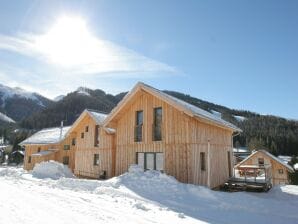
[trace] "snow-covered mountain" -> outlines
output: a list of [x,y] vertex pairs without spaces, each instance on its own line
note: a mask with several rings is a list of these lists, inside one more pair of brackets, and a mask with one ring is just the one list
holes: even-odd
[[57,102],[61,100],[66,96],[64,95],[58,95],[60,96],[56,96],[53,100],[53,101]]
[[15,123],[15,121],[11,118],[0,112],[0,120],[6,122],[11,123]]
[[[52,103],[52,101],[44,97],[39,94],[27,91],[18,87],[14,88],[10,87],[0,84],[0,112],[5,116],[15,121],[19,121],[25,117],[33,113],[41,110],[46,107]],[[8,121],[10,119],[4,118]]]

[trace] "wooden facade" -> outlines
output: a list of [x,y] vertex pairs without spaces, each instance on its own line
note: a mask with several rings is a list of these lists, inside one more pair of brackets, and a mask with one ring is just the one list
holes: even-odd
[[272,185],[288,184],[290,183],[289,176],[289,172],[294,172],[293,168],[281,161],[279,159],[268,152],[264,150],[260,150],[253,153],[248,157],[244,160],[235,166],[236,167],[237,167],[241,165],[260,165],[258,161],[264,161],[264,165],[268,165],[271,167],[272,179]]
[[[113,176],[112,162],[112,158],[113,140],[114,132],[106,129],[102,127],[101,123],[96,121],[89,113],[85,113],[80,119],[79,117],[77,124],[76,123],[70,131],[77,136],[76,150],[75,159],[75,167],[74,174],[78,176],[98,179],[100,175],[105,172],[106,174],[106,179]],[[99,163],[95,165],[94,160],[96,154],[99,158]],[[98,136],[96,139],[96,132],[98,132]]]
[[[48,160],[53,159],[62,163],[65,156],[69,156],[70,160],[69,166],[77,176],[98,179],[102,173],[107,178],[120,175],[127,171],[130,165],[142,162],[143,167],[147,169],[158,169],[177,178],[180,182],[202,185],[214,188],[225,182],[232,175],[233,163],[233,148],[232,143],[233,134],[241,130],[229,123],[209,113],[170,96],[144,84],[138,83],[113,110],[108,116],[89,110],[85,110],[70,128],[64,140],[57,145],[45,145],[43,149],[58,148],[57,152],[44,158]],[[33,146],[26,147],[26,154],[29,155],[36,152],[38,146]],[[64,145],[72,145],[70,151],[63,150]],[[32,170],[32,165],[25,163],[24,168]],[[75,138],[75,145],[71,144]]]
[[[139,88],[135,88],[130,94],[118,107],[113,110],[111,115],[107,119],[106,126],[116,129],[115,141],[116,147],[116,152],[115,175],[119,175],[127,171],[130,165],[137,163],[137,153],[144,152],[148,153],[152,152],[163,153],[163,171],[166,173],[175,177],[182,182],[203,185],[213,188],[225,182],[232,173],[232,147],[232,139],[233,129],[220,126],[207,120],[189,115],[188,111],[171,104],[154,92],[150,92],[150,88],[143,88],[144,86],[140,84]],[[159,141],[153,141],[153,114],[154,108],[162,108],[162,139]],[[142,141],[138,142],[135,141],[136,111],[143,111]],[[200,155],[204,155],[204,165],[203,169],[200,159]]]

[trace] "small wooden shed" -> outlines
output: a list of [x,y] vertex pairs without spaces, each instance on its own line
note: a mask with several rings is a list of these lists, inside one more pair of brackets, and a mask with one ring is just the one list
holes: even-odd
[[290,182],[289,177],[289,173],[291,173],[295,171],[292,167],[273,155],[267,151],[265,150],[258,150],[256,151],[255,151],[249,156],[245,159],[236,165],[235,168],[242,167],[240,166],[247,165],[270,166],[272,178],[272,185],[289,184]]

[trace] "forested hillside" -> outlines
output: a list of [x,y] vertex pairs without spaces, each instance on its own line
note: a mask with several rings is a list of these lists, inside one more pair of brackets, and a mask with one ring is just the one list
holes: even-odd
[[[290,120],[274,116],[266,116],[248,111],[236,110],[212,103],[181,93],[173,91],[164,91],[167,93],[208,111],[229,121],[240,127],[244,131],[239,136],[235,137],[234,142],[235,147],[246,146],[252,150],[256,148],[264,148],[275,154],[298,155],[298,121]],[[95,90],[84,88],[79,89],[67,95],[56,102],[51,102],[43,108],[31,113],[19,122],[15,124],[5,125],[1,125],[0,134],[4,134],[15,141],[24,138],[29,133],[43,128],[57,126],[63,121],[65,125],[71,125],[85,108],[97,110],[108,114],[127,93],[121,93],[117,95],[108,94],[99,89]],[[18,132],[11,133],[12,128],[19,128]]]

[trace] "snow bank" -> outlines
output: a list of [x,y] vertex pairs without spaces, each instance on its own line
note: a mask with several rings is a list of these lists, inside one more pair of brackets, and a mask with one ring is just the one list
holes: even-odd
[[74,176],[70,169],[66,166],[62,164],[55,161],[49,161],[47,162],[42,162],[36,165],[35,166],[32,172],[32,176],[38,178],[42,179],[46,178],[50,178],[55,180],[63,177],[68,178],[73,178]]

